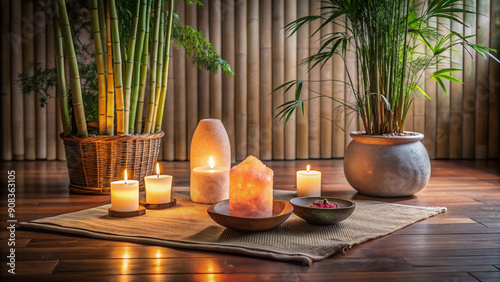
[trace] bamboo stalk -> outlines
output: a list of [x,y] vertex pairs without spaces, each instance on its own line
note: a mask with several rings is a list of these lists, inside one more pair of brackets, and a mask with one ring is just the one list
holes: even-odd
[[[56,138],[57,148],[57,153],[56,151],[57,156],[57,160],[64,161],[66,160],[65,150],[63,141],[57,134]],[[56,132],[58,133],[62,133],[63,131],[63,126],[61,112],[59,105],[58,98],[55,99],[56,109],[56,125],[57,129]]]
[[[167,20],[167,24],[165,48],[165,55],[161,58],[164,60],[163,64],[162,79],[160,97],[158,108],[158,111],[155,118],[155,132],[159,132],[162,128],[162,123],[164,119],[164,111],[167,92],[169,88],[170,79],[169,68],[170,70],[171,39],[173,23],[173,19],[174,1],[168,1],[169,11]],[[168,113],[173,115],[173,107],[171,112]],[[173,106],[173,100],[171,102],[172,105],[169,104],[169,106]],[[174,118],[172,115],[172,120]]]
[[[344,127],[345,131],[345,145],[347,146],[351,141],[350,132],[358,130],[358,114],[354,111],[348,111],[346,106],[345,117],[345,123]],[[348,78],[347,75],[349,75],[355,88],[356,86],[357,88],[358,80],[356,61],[356,53],[351,50],[347,52],[346,59],[346,78]],[[355,96],[352,89],[346,85],[345,90],[345,101],[351,104],[355,104],[356,102]],[[322,114],[321,118],[323,123],[324,116]],[[323,127],[320,129],[322,130],[321,135],[323,135]],[[323,79],[323,74],[321,76]],[[323,150],[323,148],[320,149]]]
[[[173,55],[175,78],[174,89],[175,97],[174,102],[175,108],[174,129],[175,135],[174,139],[175,143],[175,160],[187,160],[187,153],[186,108],[186,67],[185,50],[182,48],[176,48]],[[184,26],[185,12],[185,3],[182,1],[178,1],[175,5],[175,9],[180,18],[180,24]]]
[[[436,158],[449,158],[450,154],[450,141],[449,137],[450,131],[450,95],[446,94],[442,88],[438,86],[437,91],[437,137]],[[450,20],[440,17],[438,24],[441,30],[446,31],[450,28]],[[444,60],[440,63],[440,67],[447,68],[451,66],[449,60]],[[446,89],[450,90],[450,80],[444,80],[443,83],[445,85]]]
[[[309,98],[311,99],[309,103],[309,158],[314,158],[312,159],[320,158],[320,99],[318,97],[321,90],[318,81],[320,81],[320,68],[312,68],[309,73],[309,79],[311,82],[309,85],[310,91]],[[309,26],[309,33],[311,36],[309,39],[309,55],[313,55],[317,54],[320,48],[320,33],[313,34],[320,26],[320,21],[312,21]],[[321,2],[314,0],[309,0],[310,14],[316,15],[321,13]]]
[[[345,135],[344,131],[345,117],[346,112],[345,107],[341,102],[345,100],[345,69],[344,62],[339,55],[333,57],[333,69],[332,78],[333,76],[332,94],[335,100],[332,103],[333,112],[332,113],[333,117],[332,126],[332,158],[341,158],[344,156],[345,142]],[[345,27],[334,23],[333,30],[335,32],[345,32]]]
[[[210,71],[201,68],[198,72],[198,116],[199,120],[209,118],[210,116]],[[203,6],[198,6],[198,10],[197,13],[198,17],[197,21],[198,25],[198,29],[203,35],[207,40],[210,40],[209,28],[209,14],[210,0],[205,0]]]
[[[174,94],[175,79],[175,75],[173,71],[169,71],[168,74],[168,81],[165,106],[166,108],[166,114],[164,114],[163,127],[165,134],[164,159],[172,162],[175,158],[175,108]],[[174,60],[169,60],[168,66],[170,70],[174,68]],[[168,59],[173,55],[173,50],[170,50]]]
[[[309,159],[309,126],[308,122],[309,108],[309,102],[304,102],[304,114],[301,110],[297,112],[297,129],[296,133],[297,145],[297,159]],[[297,70],[297,79],[306,81],[309,80],[308,64],[302,64],[302,61],[308,57],[309,53],[309,29],[304,27],[297,32],[297,61],[298,65]],[[297,1],[297,17],[300,18],[309,15],[309,1]],[[301,99],[307,100],[309,97],[309,89],[303,89],[302,90]]]
[[[101,50],[103,51],[104,65],[104,70],[106,74],[107,72],[107,59],[106,61],[107,55],[107,36],[106,15],[106,8],[105,1],[103,0],[98,0],[98,11],[99,25],[101,40]],[[106,77],[105,75],[105,79],[106,81]]]
[[[500,130],[500,126],[498,121],[500,120],[500,105],[499,101],[500,89],[499,85],[500,79],[500,64],[491,59],[489,60],[489,90],[490,94],[489,105],[489,123],[488,158],[499,158]],[[499,20],[500,10],[500,5],[499,1],[491,1],[490,16],[490,47],[497,50],[500,50],[500,24]],[[497,52],[496,59],[500,58]]]
[[[220,55],[222,50],[221,31],[221,0],[210,0],[209,5],[209,12],[210,16],[209,23],[210,40],[214,48]],[[210,114],[211,118],[222,119],[222,73],[218,71],[218,73],[210,75]]]
[[[489,108],[488,104],[489,100],[489,65],[488,60],[481,58],[476,61],[476,122],[475,127],[476,131],[475,142],[475,159],[486,159],[488,156],[488,112]],[[489,46],[489,20],[488,16],[490,13],[490,0],[478,0],[477,3],[477,44],[485,46]]]
[[[272,86],[274,90],[279,86],[284,83],[284,37],[285,37],[283,28],[284,26],[284,0],[276,0],[272,2],[272,11],[273,15],[272,20]],[[275,119],[273,120],[272,149],[273,159],[284,159],[284,120]],[[283,90],[280,89],[273,94],[273,109],[283,104],[284,100],[283,95]]]
[[[235,132],[235,117],[234,113],[235,101],[235,77],[222,76],[222,121],[227,131],[231,147],[231,161],[234,162],[236,157]],[[224,24],[222,26],[222,56],[231,66],[235,65],[235,33],[234,2],[227,0],[223,0],[222,3],[223,7],[222,12],[222,20]]]
[[[425,136],[422,142],[426,148],[430,158],[435,160],[436,156],[436,143],[437,137],[436,133],[437,119],[436,112],[437,114],[437,84],[431,77],[432,73],[435,71],[435,67],[431,66],[426,69],[426,73],[425,77],[429,78],[425,82],[425,88],[426,92],[430,99],[426,99],[425,106]],[[428,23],[429,26],[436,27],[437,25],[436,21],[432,21]],[[426,47],[428,55],[432,55],[432,52]]]
[[125,134],[129,134],[130,124],[135,124],[130,122],[131,100],[132,82],[134,69],[138,68],[136,61],[137,57],[135,55],[136,49],[137,29],[138,31],[140,10],[145,11],[146,1],[142,0],[143,1],[136,1],[136,4],[133,16],[132,17],[132,23],[128,41],[127,54],[127,58],[125,62],[124,90],[124,124]]
[[268,160],[272,159],[272,100],[272,96],[270,94],[273,88],[272,81],[272,6],[271,1],[261,0],[260,3],[260,66],[260,99],[261,103],[260,112],[260,158],[264,160]]
[[60,11],[60,21],[61,29],[65,45],[65,53],[67,61],[68,61],[71,81],[71,89],[73,104],[74,116],[76,120],[77,134],[81,137],[88,137],[87,127],[83,103],[79,72],[73,42],[65,1],[63,0],[57,0]]
[[[450,136],[449,140],[450,142],[450,153],[449,157],[452,159],[462,159],[462,150],[463,114],[462,110],[463,92],[463,85],[459,83],[451,83],[450,94]],[[462,68],[463,64],[463,47],[459,45],[452,48],[451,55],[452,68]],[[460,23],[452,22],[451,29],[460,33],[463,34],[463,27]],[[463,82],[463,71],[452,72],[452,76]],[[463,8],[463,3],[456,8]],[[460,18],[463,18],[463,14],[459,13]],[[457,38],[453,36],[452,40],[456,40]],[[454,65],[455,62],[458,65]]]
[[[285,45],[285,81],[297,80],[297,33],[291,34],[288,32],[284,35],[286,36]],[[285,159],[290,160],[294,160],[296,157],[296,144],[297,134],[296,114],[291,115],[285,127],[285,135],[284,139],[285,143]],[[297,19],[297,0],[289,0],[285,2],[285,25]],[[294,91],[288,91],[285,95],[285,101],[290,101],[294,99],[295,93]]]
[[[466,159],[471,159],[475,157],[475,103],[476,81],[476,53],[472,51],[470,55],[466,52],[463,53],[463,65],[468,67],[464,67],[464,80],[463,107],[462,112],[463,110],[463,130],[462,134],[463,138],[462,151],[462,157]],[[476,14],[465,13],[464,18],[465,25],[464,28],[464,35],[466,36],[476,34]],[[476,0],[465,0],[464,5],[468,7],[475,7]],[[476,44],[476,37],[472,37],[468,39],[472,44]]]
[[[187,155],[189,159],[190,153],[190,146],[193,135],[198,123],[198,70],[196,66],[191,63],[191,58],[187,58],[186,67],[186,79],[190,82],[186,84],[187,98],[187,151],[188,149]],[[196,29],[198,27],[197,20],[197,4],[193,4],[186,7],[186,23]]]
[[120,42],[120,38],[118,25],[118,21],[116,9],[115,0],[110,0],[108,4],[110,19],[111,35],[113,59],[114,75],[115,98],[116,102],[116,121],[117,119],[116,134],[119,135],[124,135],[128,134],[128,128],[125,128],[125,106],[123,89],[122,58],[122,52]]
[[106,23],[107,27],[106,29],[107,31],[107,64],[108,68],[107,69],[108,73],[107,80],[107,107],[106,111],[107,117],[107,135],[113,136],[115,129],[114,125],[115,113],[114,77],[113,66],[113,58],[111,38],[110,16],[109,9],[107,11]]
[[[24,1],[23,4],[23,41],[23,72],[27,73],[31,76],[34,75],[34,39],[33,10],[34,3],[29,1]],[[38,106],[36,102],[37,98],[35,93],[31,92],[24,99],[24,137],[25,153],[24,158],[27,160],[36,160],[36,130],[35,113]],[[16,72],[14,75],[17,76]]]
[[[413,101],[414,109],[413,130],[420,133],[425,133],[425,100],[426,98],[422,95],[417,95]],[[418,0],[414,3],[417,7],[417,14],[421,14],[422,9],[424,8],[423,3],[425,3],[425,0]],[[417,83],[425,92],[425,81],[426,77],[421,72],[417,75],[423,78]],[[416,50],[417,53],[425,53],[425,44],[421,43],[417,45]]]
[[[45,12],[41,11],[39,6],[41,2],[36,2],[35,8],[36,14],[36,27],[34,27],[35,35],[34,42],[36,47],[35,50],[35,64],[43,69],[46,69],[46,33],[45,28],[47,24],[47,21]],[[39,101],[40,97],[37,92],[35,104],[35,111],[36,119],[35,123],[36,127],[36,159],[47,159],[47,105],[40,107]]]
[[145,133],[150,133],[153,125],[155,96],[156,89],[157,71],[157,65],[159,44],[158,43],[160,31],[161,5],[161,0],[156,0],[155,3],[154,15],[155,15],[153,24],[152,39],[150,62],[149,85],[149,90],[148,103],[146,115],[146,122],[144,130]]
[[[247,0],[241,0],[235,8],[235,27],[236,37],[235,48],[236,52],[235,71],[238,75],[235,78],[235,112],[235,140],[236,160],[244,160],[247,155],[247,122],[248,118],[247,113],[248,98],[247,87],[247,66],[248,62],[247,57]],[[253,112],[255,109],[251,109]]]
[[[143,52],[141,62],[141,66],[139,84],[139,93],[137,103],[136,115],[135,120],[135,133],[139,135],[142,131],[142,125],[144,106],[144,100],[146,89],[146,81],[148,73],[149,49],[150,34],[149,29],[151,16],[147,16],[146,21],[145,37],[144,41]],[[151,12],[151,8],[153,0],[149,0],[147,8],[147,15],[150,15]]]
[[[164,57],[165,59],[164,52],[165,43],[164,40],[165,36],[164,31],[164,15],[161,16],[160,23],[159,46],[158,54],[157,69],[157,80],[155,92],[155,98],[153,112],[153,121],[152,119],[153,124],[151,127],[151,133],[155,132],[157,116],[158,108],[161,98],[161,93],[163,89],[166,89],[163,80],[163,75]],[[160,120],[162,118],[158,117]]]
[[7,161],[12,160],[13,156],[12,139],[12,120],[11,113],[12,115],[11,106],[12,97],[11,78],[11,54],[9,37],[8,35],[10,31],[10,1],[1,1],[2,24],[1,43],[2,75],[1,79],[2,91],[1,109],[2,125],[2,160]]
[[[66,78],[64,52],[63,40],[60,22],[56,19],[53,20],[54,37],[54,41],[56,61],[57,81],[57,101],[59,112],[59,114],[62,126],[62,131],[64,136],[70,136],[72,132],[71,128],[71,124],[69,115],[68,100]],[[56,7],[57,14],[59,14],[59,9]]]
[[[47,100],[47,118],[46,122],[47,132],[47,160],[57,160],[57,148],[58,136],[61,131],[58,131],[58,121],[56,111],[57,107],[56,106],[57,100],[55,99],[56,95],[55,89],[51,89],[47,92],[50,96]],[[55,48],[53,23],[53,19],[49,17],[45,27],[46,29],[46,39],[47,37],[46,46],[46,59],[47,69],[51,69],[55,68]]]
[[[320,84],[321,94],[325,96],[320,98],[321,105],[320,108],[321,121],[320,124],[321,128],[320,137],[320,147],[321,145],[320,154],[321,158],[332,158],[332,124],[333,116],[332,105],[332,101],[329,97],[333,97],[332,92],[333,91],[331,77],[332,79],[332,69],[333,67],[332,60],[328,60],[323,66],[321,70],[321,80]],[[333,24],[326,24],[321,30],[321,34],[322,38],[333,32]],[[351,71],[351,75],[355,74]],[[324,40],[320,43],[323,44]]]
[[414,103],[412,103],[408,108],[407,115],[406,113],[405,120],[404,131],[414,131]]
[[246,63],[248,64],[248,114],[248,133],[247,140],[248,154],[260,158],[260,128],[259,124],[260,120],[260,109],[259,98],[260,92],[259,86],[260,82],[259,77],[260,69],[259,60],[260,56],[259,25],[259,0],[248,0],[248,22],[247,43],[248,59]]
[[99,131],[102,135],[106,134],[106,86],[105,73],[103,52],[100,32],[99,19],[98,4],[98,0],[89,0],[89,10],[91,18],[91,23],[95,49],[96,62],[98,78],[98,105],[99,127]]
[[22,26],[21,22],[22,14],[22,1],[10,1],[11,32],[10,41],[12,41],[14,45],[12,45],[12,52],[10,69],[11,89],[12,87],[11,96],[12,106],[11,110],[12,114],[12,142],[13,160],[23,160],[24,158],[24,109],[23,105],[24,103],[24,96],[21,92],[21,88],[17,82],[17,74],[22,72],[23,60],[22,51],[23,47],[22,42]]
[[[147,0],[142,0],[140,3],[139,21],[139,25],[137,34],[137,38],[133,62],[133,75],[131,95],[129,122],[129,133],[134,135],[135,131],[137,110],[137,104],[139,96],[140,81],[141,75],[141,63],[143,56],[144,49],[145,44],[145,39],[148,28],[146,24],[149,13],[150,5],[151,1]],[[140,119],[142,122],[142,113]]]

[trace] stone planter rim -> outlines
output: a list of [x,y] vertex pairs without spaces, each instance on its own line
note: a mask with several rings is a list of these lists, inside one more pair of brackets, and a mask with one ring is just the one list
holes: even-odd
[[349,134],[354,140],[360,143],[366,144],[377,145],[381,145],[390,144],[392,145],[403,144],[420,141],[424,138],[424,134],[418,132],[408,131],[404,131],[404,133],[408,133],[413,135],[407,136],[396,136],[374,135],[368,135],[363,131],[354,131]]

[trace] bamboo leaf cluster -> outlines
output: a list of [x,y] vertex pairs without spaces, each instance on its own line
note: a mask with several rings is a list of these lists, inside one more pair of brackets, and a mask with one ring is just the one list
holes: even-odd
[[[467,52],[476,52],[480,55],[498,60],[489,53],[496,50],[469,42],[472,35],[466,36],[459,32],[447,29],[443,26],[428,24],[442,18],[464,25],[459,14],[474,13],[470,7],[464,7],[460,0],[431,0],[428,4],[417,4],[412,0],[325,0],[320,15],[303,17],[287,24],[286,29],[292,34],[314,21],[323,21],[316,33],[329,24],[336,24],[344,27],[344,31],[333,32],[323,36],[319,51],[306,59],[303,63],[308,63],[310,68],[321,67],[329,60],[336,57],[346,62],[347,52],[355,52],[358,73],[349,73],[346,66],[346,84],[351,88],[356,101],[356,105],[344,104],[359,114],[367,134],[398,134],[404,131],[405,118],[411,104],[416,96],[429,97],[420,86],[427,78],[424,71],[432,66],[436,70],[431,76],[447,94],[443,80],[459,83],[464,83],[449,74],[460,69],[445,66],[444,61],[450,62],[450,52],[456,45],[462,45]],[[316,82],[295,80],[287,82],[276,89],[284,88],[285,92],[296,90],[295,100],[286,102],[275,110],[279,113],[274,117],[287,120],[296,109],[303,106],[304,100],[300,99],[300,92],[304,83]],[[425,45],[429,53],[422,53],[417,51],[419,45]],[[323,97],[334,98],[320,95],[314,98]],[[357,85],[353,82],[357,76]]]

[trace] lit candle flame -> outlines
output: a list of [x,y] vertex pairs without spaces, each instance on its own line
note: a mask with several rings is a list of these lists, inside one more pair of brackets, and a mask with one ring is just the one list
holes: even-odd
[[157,177],[161,176],[160,175],[160,170],[158,161],[156,165],[156,169]]
[[307,171],[309,174],[310,170],[310,165],[307,165]]
[[125,168],[124,178],[125,176],[125,185],[127,182],[127,171]]
[[213,169],[215,165],[214,164],[214,160],[212,156],[210,156],[209,163],[210,170],[211,169]]

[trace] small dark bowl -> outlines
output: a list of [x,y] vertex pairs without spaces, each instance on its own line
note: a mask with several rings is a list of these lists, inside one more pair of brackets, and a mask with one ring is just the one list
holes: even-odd
[[208,208],[207,211],[211,218],[217,223],[225,227],[240,231],[263,231],[275,228],[285,221],[291,215],[293,208],[291,204],[283,201],[275,200],[273,202],[273,214],[271,217],[263,218],[255,218],[231,216],[229,210],[229,200],[224,200],[213,205]]
[[[354,202],[347,200],[338,198],[328,197],[298,197],[290,200],[290,202],[294,208],[293,213],[303,219],[312,224],[321,225],[328,225],[337,223],[342,221],[348,218],[354,211],[356,206]],[[320,199],[326,199],[331,202],[334,202],[340,207],[336,208],[322,208],[306,207],[315,201]]]

